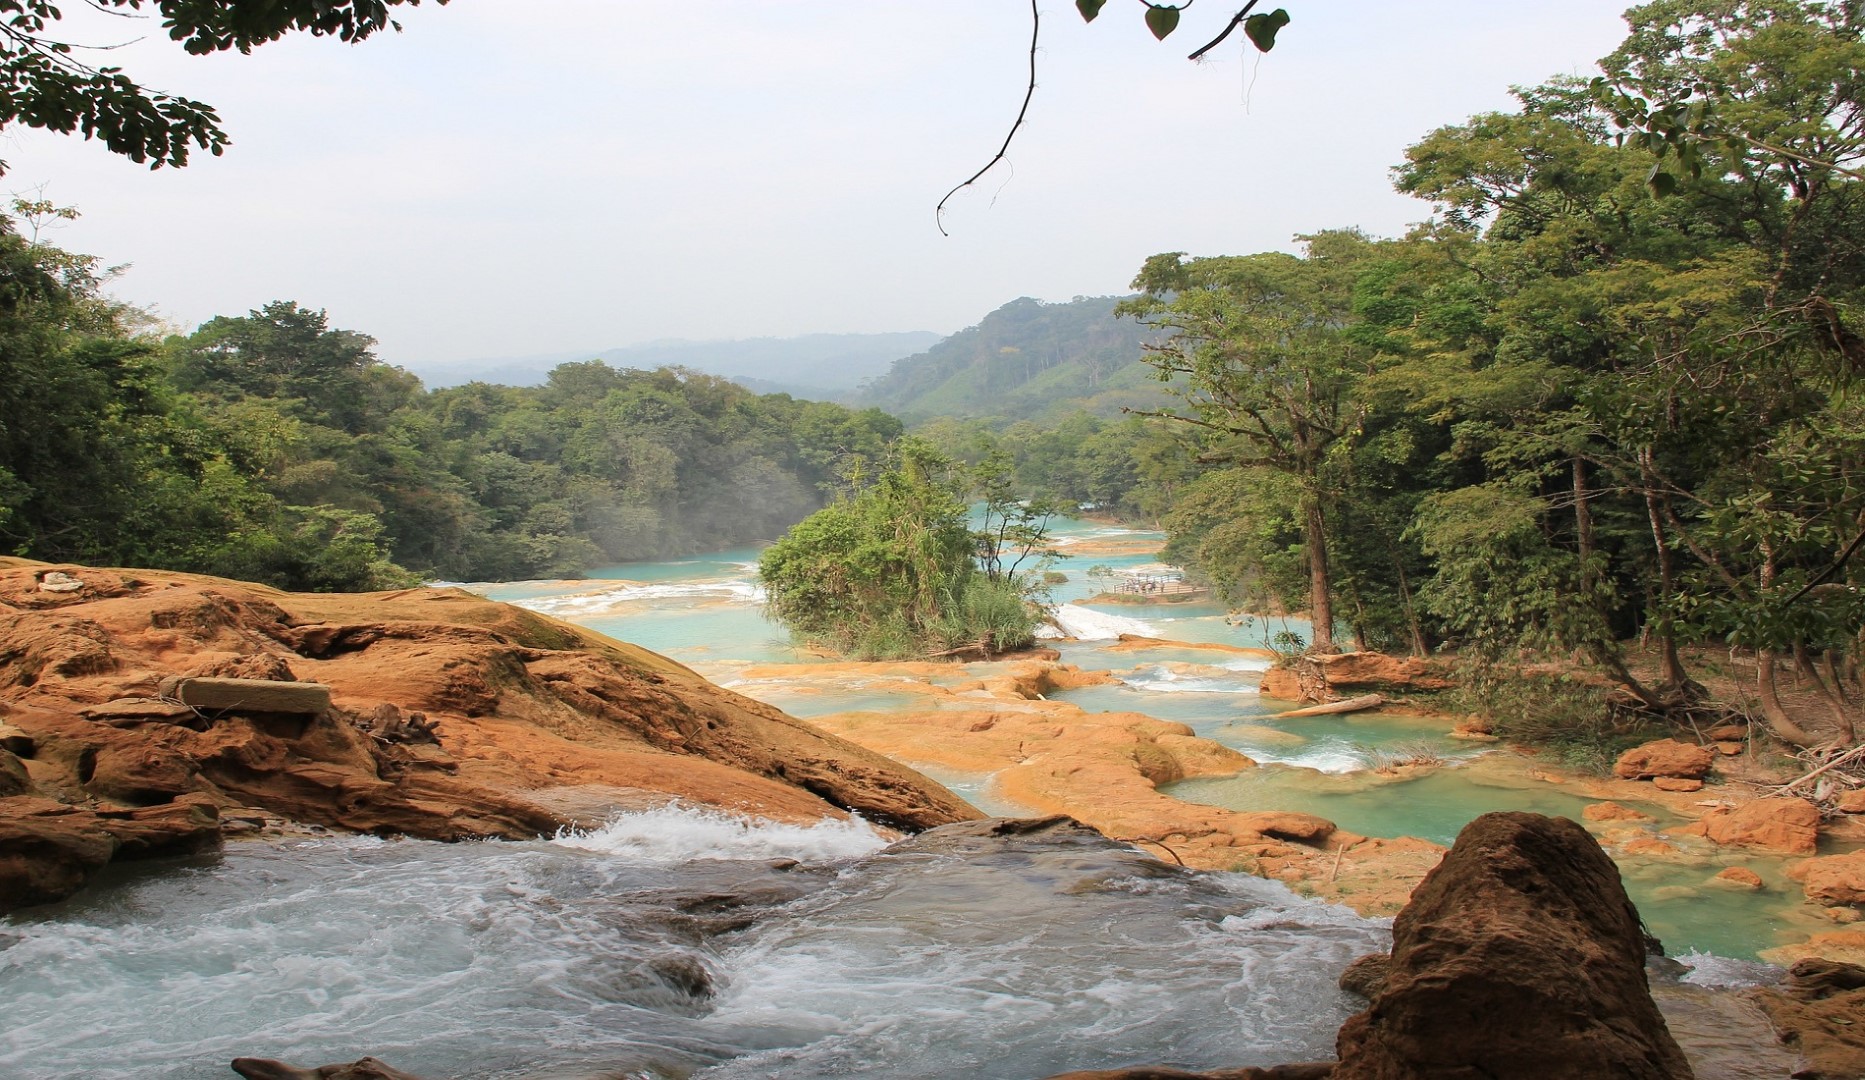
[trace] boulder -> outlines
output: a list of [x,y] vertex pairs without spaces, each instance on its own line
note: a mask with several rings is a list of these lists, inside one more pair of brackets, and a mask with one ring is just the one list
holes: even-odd
[[1780,986],[1752,991],[1753,1000],[1767,1013],[1782,1042],[1802,1054],[1804,1065],[1792,1075],[1798,1080],[1854,1080],[1865,1075],[1865,967],[1818,958],[1797,960]]
[[1812,858],[1790,867],[1786,876],[1801,883],[1808,899],[1822,904],[1833,905],[1865,903],[1865,849],[1838,855]]
[[1390,972],[1368,1010],[1350,1019],[1340,1031],[1334,1080],[1389,1080],[1486,1076],[1586,1080],[1608,1076],[1637,1080],[1689,1078],[1692,1071],[1649,995],[1644,963],[1648,942],[1614,865],[1592,838],[1574,822],[1523,813],[1491,813],[1466,826],[1443,862],[1426,877],[1396,921]]
[[1728,867],[1719,872],[1710,879],[1710,883],[1719,886],[1754,891],[1762,890],[1765,884],[1762,878],[1753,871],[1742,867]]
[[248,1080],[422,1080],[420,1078],[393,1068],[373,1057],[364,1057],[352,1063],[329,1065],[313,1068],[299,1068],[274,1059],[242,1058],[234,1059],[231,1064],[232,1070]]
[[1712,809],[1696,823],[1675,831],[1685,835],[1701,835],[1718,844],[1744,846],[1795,855],[1811,855],[1816,851],[1820,818],[1819,808],[1803,798],[1768,798],[1755,800],[1733,809],[1721,808]]
[[1678,793],[1690,793],[1700,791],[1704,788],[1704,781],[1697,779],[1680,778],[1660,776],[1652,779],[1652,784],[1660,790]]
[[1681,779],[1701,779],[1709,770],[1716,754],[1708,748],[1671,739],[1663,739],[1648,742],[1625,752],[1615,763],[1614,772],[1619,778],[1633,780],[1666,777]]
[[1834,808],[1842,813],[1851,814],[1865,814],[1865,788],[1848,790],[1838,795],[1834,801]]
[[1455,685],[1443,663],[1416,657],[1401,657],[1370,651],[1326,655],[1304,654],[1265,672],[1259,689],[1262,694],[1277,699],[1326,702],[1377,692],[1388,694],[1446,690]]
[[56,901],[76,893],[95,873],[114,858],[127,859],[196,853],[219,844],[221,834],[215,806],[203,796],[195,795],[157,807],[92,811],[37,797],[0,798],[0,911]]
[[1582,812],[1584,820],[1597,822],[1618,821],[1649,821],[1654,820],[1648,815],[1612,801],[1604,801],[1587,805]]

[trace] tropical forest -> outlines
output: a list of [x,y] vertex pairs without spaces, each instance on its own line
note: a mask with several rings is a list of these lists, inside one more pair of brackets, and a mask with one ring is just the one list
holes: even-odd
[[[39,189],[14,193],[0,222],[0,993],[0,1075],[387,1080],[876,1078],[1860,1078],[1865,1068],[1865,538],[1865,10],[1850,0],[1655,0],[1628,9],[1596,66],[1515,84],[1504,107],[1437,117],[1370,184],[1405,202],[1408,226],[1375,228],[1351,206],[1262,250],[1212,251],[1175,222],[1097,295],[1001,298],[960,330],[696,340],[424,368],[317,296],[280,287],[254,306],[185,321],[127,296],[117,254],[63,242],[92,212]],[[232,147],[214,107],[152,90],[62,42],[57,8],[0,2],[0,127],[76,135],[169,176]],[[1075,4],[1029,10],[1029,76],[1003,149],[945,199],[1008,199],[1054,132],[1026,121],[1053,28],[1237,53],[1251,73],[1329,49],[1313,7]],[[280,38],[385,49],[465,14],[465,3],[104,0],[97,13],[159,18],[168,50],[256,65]],[[846,288],[877,265],[826,272],[810,288]]]

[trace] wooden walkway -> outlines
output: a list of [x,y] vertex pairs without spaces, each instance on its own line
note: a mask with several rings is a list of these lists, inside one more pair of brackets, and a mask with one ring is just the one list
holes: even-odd
[[1125,580],[1116,585],[1111,591],[1117,594],[1151,596],[1185,596],[1202,594],[1208,590],[1174,578],[1138,578]]

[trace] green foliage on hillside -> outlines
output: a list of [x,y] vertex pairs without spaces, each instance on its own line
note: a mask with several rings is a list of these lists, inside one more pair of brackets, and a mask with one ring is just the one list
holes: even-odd
[[[987,655],[1030,646],[1041,617],[1032,596],[1040,587],[1043,509],[1016,506],[1003,471],[994,465],[980,472],[961,468],[919,440],[906,439],[897,446],[888,467],[849,494],[800,523],[761,555],[759,570],[767,596],[768,611],[802,641],[859,659],[895,659],[965,650]],[[985,485],[986,517],[981,530],[971,528],[966,498],[979,483]]]
[[51,560],[184,569],[307,589],[361,589],[407,585],[423,577],[504,579],[575,574],[595,565],[711,549],[773,537],[823,505],[844,474],[878,458],[902,428],[881,412],[754,394],[725,380],[684,370],[619,371],[597,362],[561,365],[543,387],[513,388],[476,383],[427,393],[414,376],[376,360],[368,336],[330,327],[323,313],[283,301],[243,316],[215,318],[188,336],[160,341],[142,332],[139,313],[101,298],[95,263],[0,230],[0,551]]
[[978,325],[962,330],[922,353],[897,361],[887,375],[869,384],[858,398],[914,424],[939,417],[1039,420],[1053,423],[1079,411],[1110,418],[1124,409],[1152,407],[1162,398],[1140,360],[1142,343],[1159,336],[1141,326],[1114,318],[1115,297],[1098,297],[1051,304],[1021,297],[988,314]]

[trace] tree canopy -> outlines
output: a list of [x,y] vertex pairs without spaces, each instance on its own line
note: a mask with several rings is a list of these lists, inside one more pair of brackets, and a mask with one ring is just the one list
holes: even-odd
[[[195,148],[221,155],[229,140],[212,105],[152,89],[118,67],[85,64],[80,47],[60,36],[61,10],[50,0],[0,0],[0,128],[16,124],[100,140],[110,151],[151,167],[184,166]],[[387,29],[400,29],[392,17],[394,7],[417,6],[422,0],[267,0],[261,4],[239,0],[88,0],[94,8],[125,13],[156,12],[167,35],[191,54],[201,55],[236,50],[243,53],[297,31],[356,43]]]

